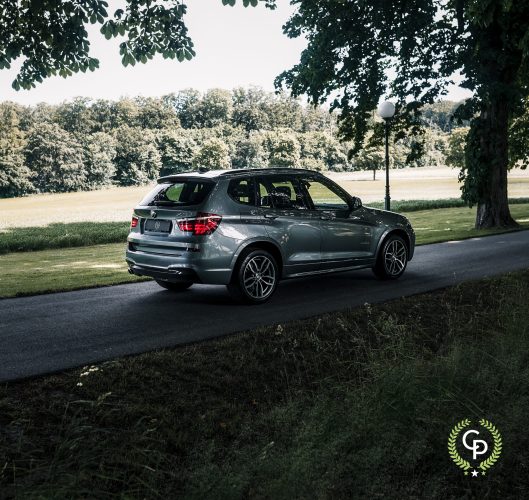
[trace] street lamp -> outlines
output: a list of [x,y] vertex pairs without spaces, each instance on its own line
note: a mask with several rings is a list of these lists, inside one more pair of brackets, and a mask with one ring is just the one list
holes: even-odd
[[383,101],[378,107],[377,111],[379,116],[384,119],[385,125],[385,156],[386,178],[385,210],[390,210],[390,198],[389,175],[389,123],[390,119],[394,116],[395,112],[395,106],[392,102],[388,101]]

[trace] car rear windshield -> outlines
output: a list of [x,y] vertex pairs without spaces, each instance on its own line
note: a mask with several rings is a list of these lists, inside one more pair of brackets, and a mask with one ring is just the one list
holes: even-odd
[[187,206],[201,204],[214,187],[214,182],[209,181],[195,180],[190,179],[174,182],[170,182],[158,184],[140,203],[141,206]]

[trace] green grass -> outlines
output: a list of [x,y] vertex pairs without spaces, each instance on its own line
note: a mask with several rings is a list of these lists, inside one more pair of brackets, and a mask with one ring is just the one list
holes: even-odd
[[[443,291],[261,329],[205,343],[126,358],[60,374],[1,385],[0,389],[0,489],[6,497],[33,498],[278,498],[528,498],[529,445],[527,418],[529,410],[529,270],[498,278],[469,283]],[[451,428],[463,418],[492,420],[503,436],[503,454],[486,476],[475,478],[465,476],[448,457],[447,440]]]
[[[41,228],[19,228],[0,234],[0,253],[8,251],[12,252],[0,256],[0,298],[75,289],[137,281],[137,279],[126,272],[127,267],[124,260],[124,246],[129,223],[56,224]],[[464,207],[449,208],[404,212],[410,219],[416,231],[417,245],[422,244],[484,236],[505,232],[500,230],[473,230],[475,210]],[[523,229],[529,228],[529,203],[511,205],[511,212]],[[53,247],[49,250],[30,252],[26,250],[37,250],[44,246]],[[101,243],[113,241],[121,242],[103,245],[93,245],[92,241]]]
[[121,244],[98,245],[87,247],[71,248],[20,253],[12,253],[0,256],[0,297],[7,297],[36,294],[54,291],[60,291],[138,281],[141,279],[127,273],[127,265],[124,259],[125,245]]
[[[510,231],[497,229],[485,230],[478,230],[474,229],[475,217],[475,209],[470,209],[466,207],[460,207],[458,208],[444,208],[408,212],[403,212],[410,220],[416,233],[417,244],[425,244],[453,240],[457,240],[475,237],[480,237]],[[529,204],[515,204],[510,206],[511,214],[518,222],[522,229],[529,229]]]
[[[129,222],[87,222],[83,223],[54,223],[47,226],[37,227],[8,228],[0,232],[0,254],[43,250],[48,249],[76,247],[113,243],[125,242],[130,226]],[[458,239],[460,234],[466,237],[482,234],[492,234],[498,231],[485,231],[481,232],[473,230],[475,215],[475,209],[468,209],[460,199],[446,199],[442,200],[425,200],[397,201],[392,203],[392,210],[406,214],[413,221],[417,220],[421,225],[426,227],[425,233],[431,230],[433,225],[436,232],[448,231],[447,236],[438,235],[432,239],[428,238],[423,242],[440,241],[449,238]],[[511,199],[511,210],[514,218],[529,220],[529,198]],[[382,208],[384,203],[373,203],[368,205],[375,208]],[[439,209],[454,209],[443,212]]]
[[36,251],[41,250],[74,247],[89,246],[110,243],[125,242],[131,223],[117,222],[103,222],[99,223],[89,222],[81,223],[55,223],[42,227],[9,228],[0,233],[0,253]]

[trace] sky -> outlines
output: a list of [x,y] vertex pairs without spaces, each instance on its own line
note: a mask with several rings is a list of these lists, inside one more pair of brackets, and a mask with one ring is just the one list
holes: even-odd
[[[145,64],[124,68],[121,63],[119,52],[120,37],[108,41],[99,32],[99,26],[88,26],[92,57],[100,59],[100,68],[94,72],[80,73],[68,78],[52,77],[28,91],[15,91],[10,87],[21,63],[13,64],[11,70],[0,70],[0,101],[9,100],[25,104],[34,104],[38,102],[58,103],[79,96],[94,98],[117,99],[122,96],[159,96],[187,88],[194,88],[202,91],[212,88],[230,89],[241,86],[256,85],[270,91],[274,90],[273,83],[275,77],[298,62],[300,54],[306,45],[305,39],[289,39],[282,32],[282,27],[294,10],[287,0],[278,0],[278,8],[272,11],[261,6],[254,8],[244,8],[240,0],[235,7],[222,6],[221,0],[187,0],[188,11],[185,21],[195,45],[197,56],[193,60],[180,63],[175,60],[164,60],[160,55]],[[452,86],[446,99],[459,100],[469,95],[468,91]],[[113,13],[120,5],[118,0],[107,0],[109,4],[108,12]]]

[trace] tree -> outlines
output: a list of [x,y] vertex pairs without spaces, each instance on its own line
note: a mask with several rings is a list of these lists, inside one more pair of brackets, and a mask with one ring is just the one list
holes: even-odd
[[117,101],[113,101],[111,104],[110,116],[111,120],[111,129],[113,130],[125,126],[135,127],[138,123],[139,109],[137,102],[129,98],[122,98]]
[[135,100],[138,107],[137,118],[137,125],[142,128],[153,129],[162,129],[179,127],[180,123],[174,107],[162,99],[140,97]]
[[300,102],[283,92],[282,92],[267,104],[266,111],[269,117],[270,128],[273,129],[289,128],[295,131],[302,131],[303,122],[302,118],[303,112]]
[[17,110],[17,105],[8,102],[0,104],[0,197],[11,197],[23,195],[33,191],[34,189],[30,179],[30,170],[25,166],[23,151],[25,144],[25,139],[24,134],[19,127],[19,120]]
[[243,139],[237,143],[232,163],[234,168],[264,168],[268,166],[268,155],[263,145],[263,135],[259,133],[249,133],[248,138]]
[[222,89],[209,89],[204,95],[196,104],[193,111],[195,116],[195,126],[202,128],[210,128],[229,123],[232,113],[232,98],[230,92]]
[[325,132],[309,132],[302,134],[298,134],[298,139],[301,146],[301,157],[304,168],[310,168],[309,165],[314,165],[318,167],[318,170],[342,170],[347,161],[347,157],[337,140]]
[[446,164],[455,168],[463,169],[465,165],[465,149],[466,137],[468,133],[468,128],[455,128],[450,135],[448,141],[448,145],[446,157]]
[[430,104],[426,104],[422,109],[423,118],[426,124],[431,127],[436,125],[442,131],[448,133],[452,131],[454,124],[454,113],[463,102],[456,102],[447,100],[443,100]]
[[193,166],[197,168],[200,167],[205,167],[211,169],[227,169],[231,166],[228,146],[220,139],[212,138],[204,141],[202,145],[198,149],[193,158]]
[[162,166],[161,175],[168,175],[192,170],[192,160],[195,155],[197,148],[196,140],[192,131],[181,129],[177,130],[165,130],[158,135],[157,141],[158,147],[161,157]]
[[300,161],[301,149],[299,142],[296,136],[293,132],[286,130],[279,130],[266,133],[264,142],[265,148],[268,152],[269,158],[268,162],[270,167],[290,167],[294,168],[299,166]]
[[93,119],[90,104],[90,99],[79,97],[70,102],[64,102],[55,109],[55,121],[60,127],[69,132],[81,134],[90,134],[97,125]]
[[[354,141],[356,153],[361,146],[367,131],[370,114],[383,95],[397,99],[399,113],[394,121],[395,139],[401,139],[407,130],[420,138],[421,126],[421,107],[432,102],[445,91],[454,73],[459,71],[466,77],[462,85],[475,93],[455,113],[461,119],[470,119],[470,130],[467,137],[465,168],[461,171],[462,195],[469,205],[477,204],[476,228],[512,226],[517,225],[510,215],[507,196],[508,144],[509,124],[522,114],[522,103],[529,93],[529,3],[498,0],[475,1],[457,0],[442,2],[435,0],[388,0],[377,2],[330,0],[292,0],[299,8],[285,26],[285,33],[290,37],[307,36],[308,42],[299,63],[276,78],[276,87],[287,85],[296,96],[307,94],[311,102],[320,103],[333,96],[331,109],[339,111],[340,137]],[[415,155],[421,152],[419,140],[411,151]]]
[[29,132],[25,149],[25,162],[31,172],[31,180],[36,189],[40,192],[66,192],[82,190],[86,188],[86,171],[84,167],[82,147],[73,135],[61,128],[56,124],[43,123],[33,129]]
[[373,181],[377,180],[376,179],[376,173],[380,168],[384,166],[384,155],[380,149],[371,147],[372,148],[365,148],[361,149],[357,155],[353,159],[354,170],[373,170]]
[[523,110],[512,122],[510,126],[509,135],[510,142],[509,145],[509,159],[511,168],[517,166],[525,169],[529,164],[529,98],[524,101]]
[[[0,69],[9,68],[11,63],[22,56],[24,61],[13,85],[16,90],[33,88],[36,82],[57,74],[65,78],[80,71],[94,71],[99,65],[99,61],[89,55],[87,24],[98,24],[107,39],[125,35],[127,39],[120,44],[121,61],[124,66],[145,63],[159,53],[166,59],[189,60],[196,55],[184,21],[187,6],[178,0],[127,0],[123,8],[118,8],[111,17],[107,11],[108,3],[104,0],[79,1],[75,0],[43,0],[29,2],[14,0],[4,0],[0,6]],[[256,6],[260,1],[270,8],[275,8],[275,0],[241,0],[244,6]],[[222,0],[223,5],[234,5],[236,0]]]
[[148,129],[144,129],[124,125],[112,131],[117,143],[116,150],[116,155],[114,161],[116,168],[116,180],[119,185],[125,186],[145,184],[157,178],[162,165],[160,155],[156,146],[156,138],[154,133]]
[[181,126],[186,129],[195,127],[196,109],[201,98],[200,92],[194,89],[184,89],[184,90],[164,96],[163,100],[173,107],[179,119]]
[[232,121],[233,125],[243,127],[249,133],[252,131],[258,131],[269,128],[270,124],[267,108],[271,99],[269,93],[265,92],[262,88],[253,86],[247,89],[240,87],[233,90],[232,93],[233,106]]
[[83,158],[84,167],[86,174],[85,189],[95,189],[106,186],[112,185],[116,169],[113,161],[116,154],[116,141],[110,134],[103,132],[97,132],[83,138],[82,142],[84,155]]

